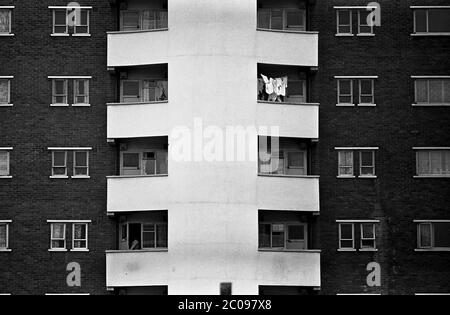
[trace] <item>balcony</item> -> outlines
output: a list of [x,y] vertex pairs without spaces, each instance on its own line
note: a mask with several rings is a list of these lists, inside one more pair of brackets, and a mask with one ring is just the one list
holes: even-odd
[[117,95],[117,103],[107,103],[107,133],[108,139],[145,137],[163,135],[169,134],[168,127],[168,89],[167,64],[160,64],[156,65],[135,67],[120,67],[115,70],[118,88]]
[[116,142],[119,157],[117,175],[107,177],[107,213],[158,210],[164,210],[168,209],[168,203],[170,192],[168,181],[168,136],[164,137],[157,137],[130,139],[121,139]]
[[[167,0],[155,0],[147,3],[137,0],[119,1],[118,5],[119,11],[119,22],[117,26],[117,31],[108,32],[107,40],[108,42],[108,67],[142,65],[167,62],[166,58],[167,54],[168,40],[167,30],[168,28],[168,19]],[[147,43],[158,43],[158,50],[154,46]]]
[[170,271],[169,254],[166,250],[145,250],[141,251],[106,251],[106,279],[107,287],[111,288],[116,287],[134,287],[161,286],[167,285]]
[[295,1],[283,0],[275,2],[268,0],[258,0],[258,8],[257,12],[258,18],[256,45],[256,54],[259,61],[267,63],[276,63],[303,66],[318,67],[318,32],[313,32],[309,30],[308,12],[310,4],[306,1]]
[[299,286],[306,287],[320,287],[321,283],[320,260],[320,251],[314,251],[297,252],[259,252],[256,267],[257,273],[256,277],[259,285]]

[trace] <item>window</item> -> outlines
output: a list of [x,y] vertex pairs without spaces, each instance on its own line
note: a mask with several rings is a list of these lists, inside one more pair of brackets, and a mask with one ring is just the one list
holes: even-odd
[[3,79],[1,76],[0,79],[0,106],[10,105],[10,92],[11,86],[10,79]]
[[68,80],[64,79],[58,79],[52,81],[53,87],[53,94],[52,105],[68,105]]
[[89,35],[89,9],[77,9],[64,7],[60,7],[62,8],[53,9],[53,35],[69,35],[69,32],[73,32],[73,36],[80,35]]
[[54,250],[62,249],[66,249],[66,224],[64,223],[54,223],[52,224],[51,225],[51,246],[50,248]]
[[0,177],[6,177],[10,176],[10,154],[8,151],[0,149]]
[[370,150],[366,151],[360,151],[360,176],[375,176],[375,151],[371,151]]
[[121,175],[125,176],[132,175],[130,176],[151,175],[168,175],[168,158],[167,151],[159,150],[154,151],[130,152],[121,152]]
[[3,6],[2,8],[0,5],[0,36],[5,35],[12,35],[11,32],[11,14],[12,10],[11,9],[15,7],[7,7]]
[[353,105],[353,80],[349,80],[345,79],[347,80],[338,80],[338,104],[349,104]]
[[161,223],[143,222],[137,223],[129,222],[121,225],[121,229],[122,233],[121,238],[121,242],[125,244],[125,248],[131,250],[154,249],[160,248],[164,249],[168,247],[168,227],[167,223]]
[[414,9],[414,34],[419,35],[446,34],[450,34],[450,7],[446,8]]
[[[56,76],[49,76],[49,79],[52,79],[52,102],[51,106],[69,106],[69,99],[73,101],[73,106],[90,106],[89,101],[89,79],[92,77],[88,77],[74,76],[70,77]],[[69,91],[73,91],[73,95],[69,98]],[[72,88],[69,90],[69,83]]]
[[350,147],[335,148],[338,150],[338,177],[348,177],[353,178],[355,177],[354,160],[355,157],[354,152],[360,153],[356,155],[359,159],[359,178],[376,178],[375,165],[375,153],[378,148]]
[[73,231],[72,240],[72,249],[76,251],[77,250],[87,250],[88,248],[88,224],[84,223],[80,224],[81,223],[74,223],[72,226]]
[[418,223],[418,249],[427,249],[431,250],[433,249],[437,250],[442,249],[450,249],[450,221],[431,221],[427,222],[422,222]]
[[352,11],[350,10],[337,10],[337,34],[352,35]]
[[73,165],[74,167],[73,172],[73,176],[89,176],[89,152],[87,151],[74,151],[73,159],[74,159]]
[[359,105],[363,105],[366,104],[370,105],[374,105],[375,102],[374,97],[374,80],[372,79],[362,79],[364,80],[359,80]]
[[417,165],[417,176],[450,176],[450,149],[448,150],[420,150],[416,153]]
[[121,21],[120,30],[123,31],[149,30],[166,29],[168,28],[168,11],[156,9],[157,10],[151,10],[137,11],[127,10],[121,11]]
[[65,151],[53,151],[52,154],[52,176],[55,177],[61,176],[66,177],[67,175],[67,152]]
[[375,224],[371,223],[362,223],[360,226],[361,233],[361,237],[360,248],[363,249],[375,249],[376,247]]
[[342,249],[354,249],[355,247],[354,223],[346,223],[344,224],[339,224],[339,248]]
[[306,151],[293,151],[291,152],[286,152],[287,156],[287,168],[289,169],[289,173],[291,174],[302,175],[307,175],[307,155]]
[[263,9],[258,9],[258,28],[261,29],[283,30],[306,31],[306,10],[302,9],[294,8],[288,8],[284,9],[280,8],[265,8]]
[[339,166],[339,176],[349,176],[353,177],[354,176],[353,163],[354,163],[353,158],[353,151],[340,151],[338,152],[338,156],[339,162],[338,160]]
[[[88,251],[88,225],[91,221],[87,220],[73,221],[61,221],[57,220],[55,221],[49,220],[46,222],[50,223],[51,236],[50,237],[50,251],[67,251],[67,243],[72,244],[71,251]],[[72,235],[72,240],[68,242],[67,234]],[[67,233],[68,227],[72,229],[71,233]]]
[[358,35],[369,35],[373,34],[373,26],[367,24],[367,19],[371,11],[367,10],[358,10]]
[[121,80],[121,102],[124,103],[149,102],[166,101],[168,98],[168,90],[167,81],[155,80]]
[[267,223],[263,222],[259,224],[259,248],[264,249],[276,249],[299,250],[304,250],[308,248],[307,237],[307,223]]
[[376,251],[376,224],[380,222],[376,220],[373,221],[369,220],[368,221],[362,220],[350,221],[352,220],[345,220],[339,221],[338,219],[339,229],[339,250],[342,251],[356,251],[356,235],[355,230],[359,227],[359,251]]
[[89,80],[83,79],[75,79],[74,82],[74,105],[82,105],[89,104]]
[[429,105],[450,104],[450,78],[446,79],[419,79],[415,80],[415,101],[417,105]]
[[7,251],[9,248],[9,225],[10,221],[0,221],[0,251]]
[[[376,76],[370,77],[358,77],[336,76],[337,80],[338,99],[338,106],[354,106],[355,100],[357,100],[359,106],[375,106],[374,85],[374,78],[378,78]],[[354,97],[354,82],[356,81],[359,93],[359,98]]]

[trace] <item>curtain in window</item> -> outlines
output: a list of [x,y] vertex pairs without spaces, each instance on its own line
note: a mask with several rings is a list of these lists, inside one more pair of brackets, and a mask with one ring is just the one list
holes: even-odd
[[0,10],[0,33],[9,33],[10,31],[10,25],[9,10]]
[[8,159],[8,155],[9,153],[4,151],[0,151],[0,176],[8,176],[9,174],[9,167],[8,163],[9,163]]
[[431,80],[429,81],[430,97],[430,102],[433,103],[439,103],[443,101],[443,93],[442,95],[443,82],[440,80]]
[[57,239],[63,239],[64,237],[64,224],[53,224],[53,233],[52,238]]
[[9,101],[9,87],[8,80],[0,80],[0,104],[7,104]]
[[165,224],[160,224],[158,225],[157,226],[157,247],[162,248],[166,248],[168,247],[168,243],[167,239],[168,239],[167,225]]
[[155,29],[156,27],[155,11],[151,10],[146,10],[142,12],[142,29],[146,30],[147,29]]
[[168,12],[166,11],[159,11],[158,14],[158,16],[156,28],[159,29],[168,28]]
[[427,103],[428,101],[428,81],[426,80],[417,80],[416,83],[416,102],[419,103]]
[[420,247],[424,248],[425,247],[430,247],[432,246],[431,239],[431,224],[421,224],[420,227]]
[[156,89],[155,82],[153,81],[149,81],[145,80],[144,82],[143,80],[143,102],[152,102],[156,101]]
[[7,246],[6,237],[6,224],[0,224],[0,248],[6,248]]

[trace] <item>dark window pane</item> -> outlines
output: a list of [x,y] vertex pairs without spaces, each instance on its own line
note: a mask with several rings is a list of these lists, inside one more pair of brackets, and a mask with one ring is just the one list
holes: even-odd
[[350,25],[350,19],[351,11],[339,11],[339,25]]
[[434,246],[437,247],[450,247],[450,223],[434,223],[434,238],[435,242]]
[[283,10],[279,9],[272,9],[271,13],[271,19],[272,23],[271,28],[274,29],[282,29],[284,28],[283,21]]
[[55,25],[66,25],[66,10],[55,10]]
[[54,160],[53,165],[56,166],[65,166],[66,161],[65,160],[66,156],[65,152],[54,152]]
[[353,237],[353,225],[351,224],[341,224],[341,239],[352,239]]
[[288,239],[291,240],[304,240],[305,238],[305,226],[301,225],[291,225],[289,226],[288,235]]
[[416,10],[415,13],[415,27],[416,32],[427,32],[427,26],[426,19],[427,11],[425,10]]
[[158,226],[157,224],[157,247],[163,248],[167,248],[168,246],[168,234],[167,225],[163,224],[159,224]]
[[450,32],[450,9],[431,9],[433,10],[429,10],[429,21],[428,19],[429,25],[429,32]]
[[266,248],[270,247],[271,227],[271,225],[269,224],[260,224],[259,227],[259,247],[262,248]]
[[361,152],[361,162],[362,166],[372,166],[374,165],[373,156],[373,152],[369,151],[370,152]]
[[139,94],[139,82],[131,81],[124,81],[123,84],[123,95],[132,96],[138,96]]
[[139,153],[124,153],[123,156],[123,167],[127,167],[139,169],[139,163],[140,165],[139,157]]
[[431,225],[429,224],[421,224],[420,226],[419,224],[420,240],[420,244],[419,244],[421,248],[431,247],[432,246],[431,239]]
[[258,11],[258,28],[269,29],[270,27],[270,10],[266,9],[261,9],[259,10]]

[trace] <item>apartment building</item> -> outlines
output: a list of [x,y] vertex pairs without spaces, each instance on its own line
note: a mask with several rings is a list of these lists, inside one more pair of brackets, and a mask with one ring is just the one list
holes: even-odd
[[[450,218],[448,214],[450,165],[450,114],[449,7],[447,1],[381,0],[377,4],[359,0],[224,0],[95,0],[73,3],[56,0],[25,4],[10,0],[0,0],[0,231],[0,294],[191,294],[195,295],[438,294],[450,293]],[[373,14],[377,25],[368,25],[367,16]]]

